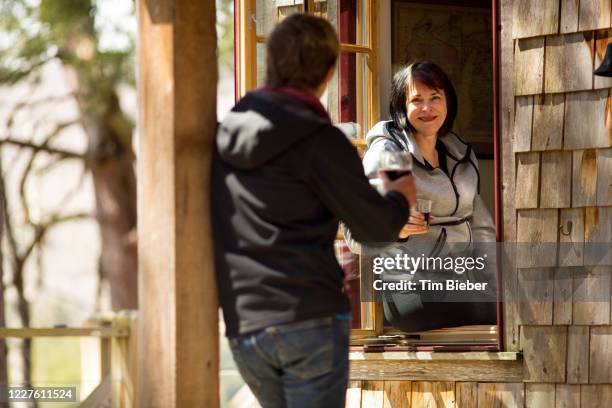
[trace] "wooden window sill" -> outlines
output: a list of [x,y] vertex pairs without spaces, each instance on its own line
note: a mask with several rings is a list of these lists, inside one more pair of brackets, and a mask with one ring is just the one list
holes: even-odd
[[494,382],[523,382],[523,371],[522,354],[514,352],[412,352],[397,351],[374,352],[353,351],[349,352],[350,365],[350,380],[406,380],[439,381],[471,381]]

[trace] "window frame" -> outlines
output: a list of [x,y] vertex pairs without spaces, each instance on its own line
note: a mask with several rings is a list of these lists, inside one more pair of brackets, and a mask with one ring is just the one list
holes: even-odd
[[[380,80],[381,74],[378,47],[379,34],[378,9],[382,4],[391,6],[392,0],[357,0],[356,32],[357,36],[355,43],[341,43],[340,51],[356,55],[356,61],[365,58],[365,81],[359,76],[364,74],[361,70],[357,70],[357,86],[356,97],[358,122],[362,125],[363,132],[359,139],[350,140],[357,149],[366,148],[364,133],[380,120]],[[257,34],[256,23],[256,0],[234,0],[235,20],[235,96],[236,102],[249,91],[257,88],[257,44],[264,44],[268,37]],[[498,0],[491,0],[493,56],[493,104],[494,218],[496,229],[496,238],[499,243],[502,236],[501,191],[501,176],[499,148],[501,142],[499,138],[499,65]],[[501,296],[501,288],[502,278],[499,266],[497,276],[498,282],[497,307],[497,343],[480,346],[395,346],[406,350],[483,351],[503,351],[504,329]],[[380,336],[385,333],[382,303],[361,301],[361,326],[368,325],[368,317],[372,317],[371,328],[351,329],[352,344],[358,344],[361,339]],[[302,0],[307,12],[314,13],[316,0]],[[359,89],[364,82],[369,85],[365,91],[365,104],[367,111],[367,118],[363,119],[363,112],[359,112],[364,105],[364,89]],[[364,258],[359,255],[359,271],[365,270]],[[365,290],[366,281],[360,278],[360,291]],[[367,26],[365,38],[363,38],[364,26]]]

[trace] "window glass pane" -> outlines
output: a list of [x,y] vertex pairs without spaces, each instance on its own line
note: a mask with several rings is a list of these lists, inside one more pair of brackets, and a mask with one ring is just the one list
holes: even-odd
[[266,43],[256,43],[256,54],[257,62],[256,66],[257,70],[257,87],[263,86],[265,82],[266,58]]
[[353,122],[359,124],[360,132],[357,138],[363,138],[368,129],[367,127],[372,125],[368,122],[367,112],[368,94],[370,91],[368,80],[367,69],[367,55],[358,53],[341,52],[337,65],[337,69],[334,76],[328,86],[326,106],[334,123]]
[[258,36],[268,36],[271,32],[277,22],[294,13],[304,11],[304,0],[278,0],[274,1],[268,0],[256,0],[256,31]]

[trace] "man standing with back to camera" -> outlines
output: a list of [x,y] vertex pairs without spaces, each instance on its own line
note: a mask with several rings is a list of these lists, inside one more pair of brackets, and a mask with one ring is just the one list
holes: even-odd
[[395,241],[408,216],[409,204],[415,202],[414,181],[410,175],[393,181],[383,178],[387,193],[383,197],[369,185],[356,151],[341,131],[334,127],[319,100],[334,71],[340,45],[333,27],[325,20],[307,14],[296,14],[287,18],[275,28],[267,43],[266,86],[243,97],[219,127],[213,161],[212,214],[219,295],[233,357],[243,378],[263,407],[343,407],[348,379],[348,352],[350,321],[350,304],[343,292],[343,273],[335,258],[333,245],[339,221],[343,220],[360,242]]

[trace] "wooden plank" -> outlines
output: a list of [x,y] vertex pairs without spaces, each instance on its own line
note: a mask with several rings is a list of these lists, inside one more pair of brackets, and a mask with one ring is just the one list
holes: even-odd
[[592,88],[593,74],[593,60],[592,56],[593,52],[594,40],[592,32],[587,32],[583,33],[567,34],[557,36],[547,37],[546,41],[545,62],[545,92],[549,93],[585,90]]
[[527,383],[526,388],[525,408],[555,408],[555,384],[535,384]]
[[361,401],[362,407],[383,408],[384,392],[384,381],[363,381],[362,384]]
[[597,174],[602,176],[597,178],[597,206],[603,206],[612,205],[612,149],[599,149],[597,152]]
[[537,36],[550,34],[554,34],[558,32],[559,11],[559,0],[516,0],[514,3],[513,18],[513,38],[520,38]]
[[574,384],[585,384],[589,382],[588,376],[589,372],[589,326],[568,326],[568,344],[567,367],[567,383]]
[[570,268],[559,268],[555,270],[554,285],[553,325],[568,325],[572,323],[572,303],[573,281],[573,270]]
[[124,328],[108,327],[84,328],[12,328],[0,327],[0,338],[26,338],[49,337],[97,337],[101,338],[124,337],[129,337],[129,330]]
[[584,242],[584,209],[580,208],[576,209],[564,209],[560,211],[559,258],[559,266],[579,266],[583,265]]
[[514,136],[514,152],[529,152],[531,149],[532,124],[534,105],[534,96],[520,96],[516,98]]
[[610,323],[610,303],[611,271],[610,267],[604,266],[600,267],[578,268],[574,272],[573,311],[573,324],[588,325],[605,325]]
[[518,272],[519,308],[519,324],[530,325],[535,325],[539,324],[546,325],[551,325],[553,321],[553,299],[554,283],[553,279],[554,275],[554,270],[550,268],[538,268],[536,269],[520,269]]
[[[349,351],[349,357],[350,361],[361,360],[381,360],[385,361],[394,360],[400,360],[405,361],[409,360],[422,361],[454,361],[463,362],[470,361],[474,362],[483,361],[515,361],[521,357],[518,352],[481,352],[477,351],[461,352],[454,352],[450,351],[441,353],[436,351],[430,352],[431,351],[393,352],[395,351],[377,352]],[[467,330],[464,333],[466,338],[473,336],[475,331]],[[439,329],[441,330],[455,331],[456,327],[451,329]],[[428,332],[420,332],[420,336]],[[466,326],[467,329],[472,326]]]
[[578,22],[579,0],[561,0],[561,12],[560,33],[570,33],[578,31]]
[[536,210],[518,210],[517,233],[517,241],[519,244],[517,248],[517,266],[520,268],[543,267],[552,267],[556,265],[557,258],[556,251],[556,247],[558,228],[558,211],[551,209],[540,209]]
[[346,401],[345,408],[361,408],[362,381],[357,381],[353,380],[348,383],[346,397]]
[[[608,43],[612,42],[612,30],[596,31],[595,46],[594,69],[596,69],[600,66],[604,59]],[[608,88],[612,87],[612,78],[599,76],[594,75],[594,89]]]
[[455,382],[456,408],[478,408],[478,382]]
[[609,243],[612,242],[612,207],[587,207],[585,210],[585,237],[584,260],[584,265],[612,265],[612,251],[609,251]]
[[437,381],[433,382],[425,382],[419,381],[412,384],[412,408],[454,408],[455,404],[455,398],[454,383]]
[[543,89],[544,50],[545,46],[545,41],[544,37],[538,37],[529,39],[517,40],[514,57],[514,73],[515,95],[529,95],[542,93]]
[[578,207],[592,206],[596,205],[597,179],[597,153],[595,149],[589,149],[587,150],[577,150],[573,152],[572,196],[572,207]]
[[412,383],[409,381],[384,381],[384,395],[383,408],[411,408],[411,401]]
[[[610,121],[609,117],[612,112],[609,107],[612,107],[612,98],[609,94],[609,89],[602,90],[570,93],[566,95],[565,112],[564,150],[600,148],[604,148],[612,146],[612,137],[608,128]],[[586,122],[590,126],[585,126]]]
[[140,0],[138,4],[139,40],[138,71],[139,108],[138,225],[139,315],[141,342],[139,367],[140,381],[140,407],[180,407],[203,406],[214,408],[219,406],[218,300],[211,234],[209,198],[211,161],[217,120],[216,101],[218,75],[216,61],[215,3],[178,0]]
[[590,327],[590,348],[589,359],[590,363],[589,378],[589,383],[593,384],[612,383],[612,370],[610,366],[612,359],[612,326],[604,326],[600,327]]
[[[512,28],[513,0],[502,0],[498,3],[501,26],[500,41],[500,61],[505,61],[500,66],[500,98],[499,103],[501,163],[502,218],[501,237],[504,242],[516,242],[516,227],[515,192],[515,157],[513,145],[514,141],[514,121],[515,117],[514,110],[515,103],[514,96],[514,45],[512,37]],[[505,301],[503,309],[504,328],[503,339],[505,349],[511,351],[518,350],[519,345],[518,336],[517,311],[516,301]],[[506,271],[503,275],[503,284],[504,298],[509,299],[508,295],[516,292],[516,273],[514,269]]]
[[610,401],[612,401],[612,385],[607,384],[605,385],[582,385],[580,391],[580,408],[598,408],[609,407]]
[[565,382],[566,366],[567,330],[565,326],[521,326],[521,343],[524,353],[524,382],[544,382],[548,383]]
[[523,377],[522,361],[444,361],[434,360],[430,361],[400,360],[356,360],[351,362],[350,369],[350,378],[356,380],[374,380],[382,378],[386,380],[442,381],[498,381],[501,377],[506,381],[522,381]]
[[540,208],[566,208],[570,207],[571,201],[572,154],[571,152],[543,152],[541,156],[541,172],[540,195]]
[[554,150],[558,150],[562,149],[563,126],[564,114],[564,104],[565,96],[562,94],[545,94],[535,97],[537,101],[534,107],[533,118],[533,127],[531,147],[531,151]]
[[578,29],[582,31],[606,28],[610,27],[611,5],[611,0],[580,0],[579,17]]
[[555,400],[556,398],[555,408],[575,408],[580,406],[580,385],[574,385],[556,384],[556,393]]
[[540,175],[540,153],[534,152],[532,153],[522,153],[516,155],[517,171],[515,191],[515,204],[518,209],[538,208],[538,199]]
[[524,408],[524,387],[523,383],[478,383],[478,408]]

